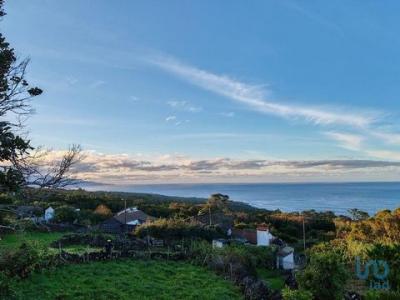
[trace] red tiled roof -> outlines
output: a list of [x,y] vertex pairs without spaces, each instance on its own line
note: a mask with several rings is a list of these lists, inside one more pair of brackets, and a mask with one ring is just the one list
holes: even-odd
[[256,230],[252,229],[233,229],[232,234],[234,237],[238,237],[243,238],[247,240],[251,243],[253,244],[257,244],[257,234]]
[[266,226],[260,226],[256,228],[258,229],[256,230],[261,231],[267,231],[270,229]]

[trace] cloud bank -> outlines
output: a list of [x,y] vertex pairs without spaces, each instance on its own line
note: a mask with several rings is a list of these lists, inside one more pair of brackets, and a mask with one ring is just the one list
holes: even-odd
[[[85,151],[83,160],[74,167],[73,171],[79,179],[86,181],[120,185],[146,183],[172,183],[195,182],[271,182],[294,181],[300,182],[309,181],[331,181],[384,180],[394,180],[400,176],[400,162],[380,160],[321,160],[295,161],[255,159],[240,160],[228,158],[196,159],[185,156],[173,155],[166,155],[147,157],[140,155],[116,154],[104,154],[93,151]],[[49,163],[62,155],[63,151],[52,151],[48,157]]]

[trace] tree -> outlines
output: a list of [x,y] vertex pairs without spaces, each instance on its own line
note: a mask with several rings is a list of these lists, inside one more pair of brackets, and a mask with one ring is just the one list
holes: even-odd
[[227,210],[228,203],[229,199],[229,196],[218,193],[216,194],[212,194],[199,212],[199,216],[200,215],[208,213],[209,215],[209,224],[211,227],[212,223],[212,212],[223,211]]
[[326,252],[316,252],[312,253],[310,261],[306,268],[296,276],[300,288],[309,291],[314,295],[315,299],[322,300],[329,299],[336,300],[343,299],[345,284],[349,275],[347,269],[346,269],[341,257],[336,253],[332,251],[328,251]]
[[[72,165],[80,159],[80,146],[72,146],[62,158],[59,162],[50,164],[44,162],[45,151],[38,150],[33,152],[34,148],[30,144],[30,140],[22,134],[24,127],[24,120],[32,113],[31,100],[35,97],[41,95],[43,91],[40,88],[30,85],[25,78],[27,67],[29,63],[29,59],[18,61],[13,48],[8,43],[2,33],[0,33],[0,191],[16,191],[23,187],[56,188],[65,187],[74,181],[67,175]],[[3,8],[4,0],[0,0],[0,19],[5,15]]]
[[388,263],[390,269],[388,277],[390,284],[390,288],[396,291],[400,291],[400,244],[393,244],[389,245],[375,244],[373,247],[367,250],[368,258],[376,260],[382,260]]
[[361,220],[365,220],[369,218],[369,214],[368,213],[363,211],[356,208],[352,208],[354,209],[349,209],[348,211],[351,216],[353,220],[359,221]]
[[103,217],[110,217],[112,216],[112,212],[110,208],[104,204],[99,204],[94,211],[95,214],[100,215]]

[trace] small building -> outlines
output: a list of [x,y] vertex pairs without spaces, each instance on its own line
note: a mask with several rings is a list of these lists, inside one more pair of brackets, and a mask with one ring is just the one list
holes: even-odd
[[108,233],[117,233],[130,232],[134,230],[136,226],[140,225],[148,221],[151,221],[155,219],[154,217],[148,215],[134,207],[128,208],[117,213],[116,215],[100,224],[100,229]]
[[48,222],[54,218],[55,214],[55,211],[51,206],[49,207],[45,210],[44,216],[44,220],[47,222]]
[[274,237],[269,231],[268,227],[263,227],[259,226],[261,227],[257,227],[257,246],[270,246],[271,242],[274,238]]
[[269,231],[270,230],[266,227],[261,227],[261,226],[256,229],[258,230],[252,229],[233,229],[232,233],[232,237],[246,240],[250,243],[259,246],[270,246],[272,242],[275,238]]
[[232,232],[232,236],[237,239],[241,239],[246,241],[251,244],[257,244],[257,235],[256,230],[252,229],[238,229],[234,228]]
[[212,242],[212,247],[215,248],[223,248],[224,246],[229,244],[228,240],[224,239],[213,239]]
[[277,268],[280,269],[287,270],[291,270],[295,268],[294,255],[294,248],[287,246],[280,249],[277,254]]

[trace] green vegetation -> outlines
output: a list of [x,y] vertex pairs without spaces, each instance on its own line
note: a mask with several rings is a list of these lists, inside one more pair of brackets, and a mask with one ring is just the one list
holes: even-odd
[[346,282],[349,277],[349,274],[341,257],[336,253],[332,251],[326,251],[322,253],[312,253],[310,261],[304,271],[298,274],[297,278],[300,288],[309,291],[318,299],[326,299],[339,300],[343,298]]
[[54,232],[49,233],[47,232],[22,232],[20,233],[12,234],[8,234],[2,237],[0,241],[0,252],[3,250],[8,250],[17,249],[22,243],[27,242],[34,242],[41,246],[45,247],[49,247],[52,242],[57,240],[66,233]]
[[263,268],[257,268],[257,274],[259,277],[267,282],[269,287],[274,290],[282,290],[285,286],[285,280],[280,271]]
[[311,292],[303,290],[290,290],[289,288],[285,288],[284,290],[283,288],[282,295],[284,300],[312,300],[313,298],[313,296]]
[[22,299],[134,299],[241,299],[239,290],[231,284],[209,271],[202,268],[178,262],[120,260],[115,262],[99,262],[81,265],[70,265],[61,267],[56,270],[46,271],[42,273],[33,275],[28,279],[18,282],[16,288],[19,292]]

